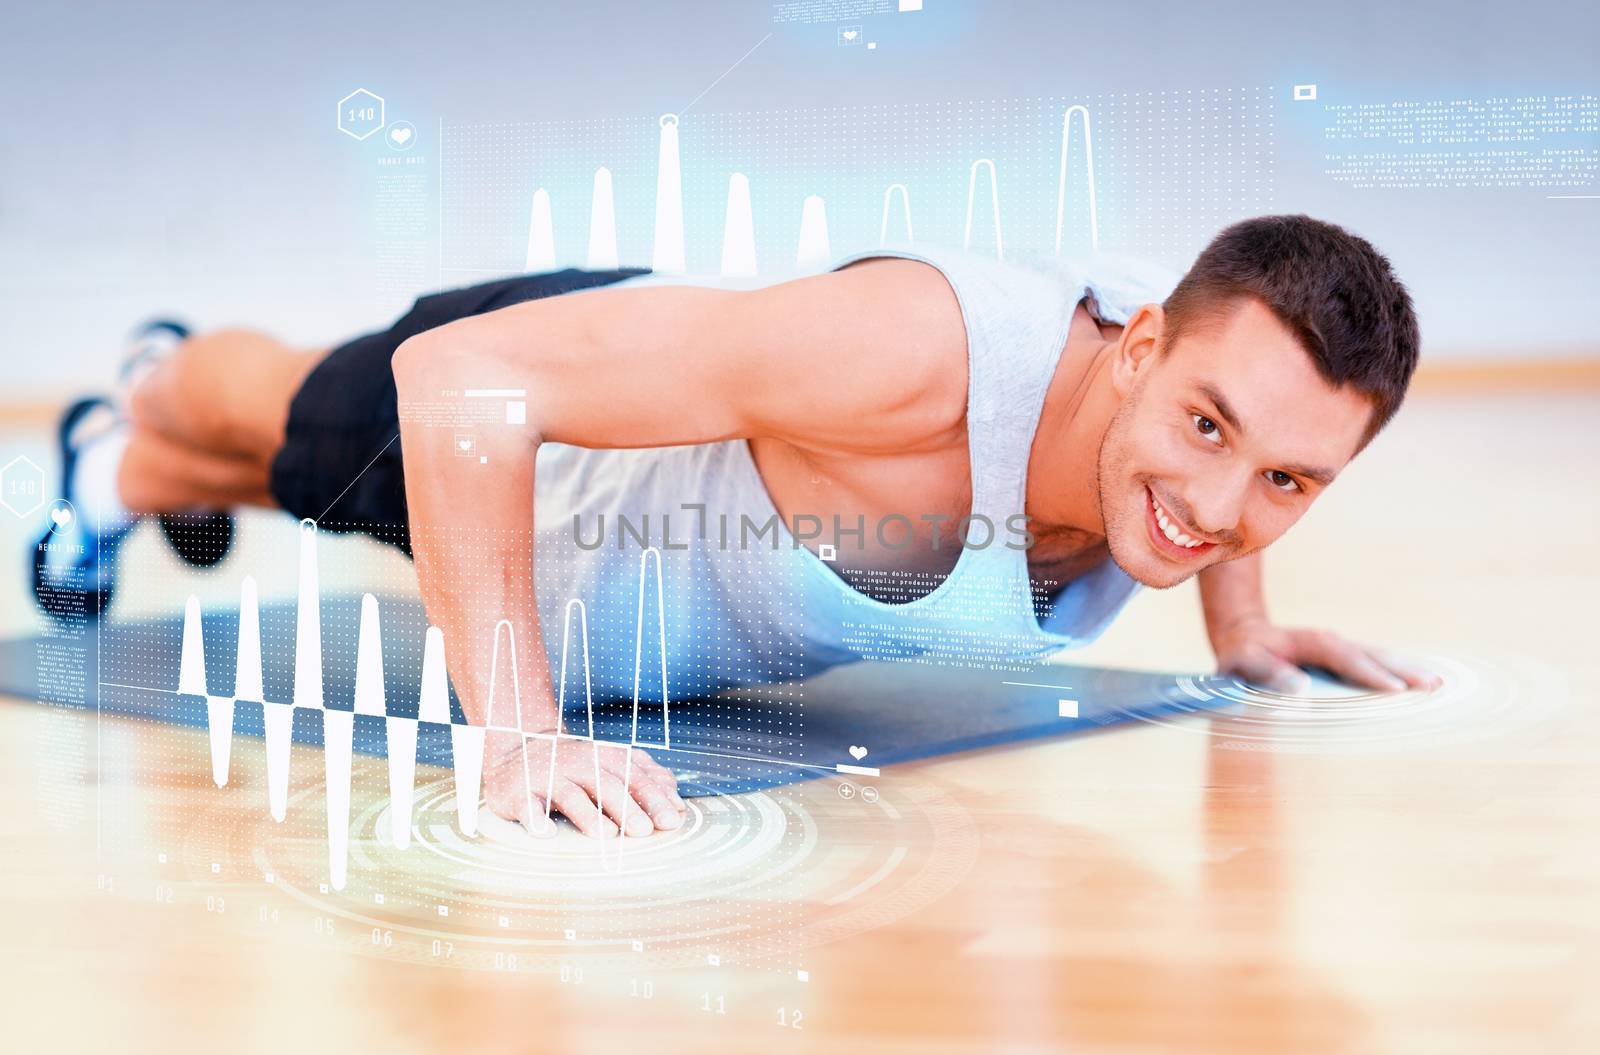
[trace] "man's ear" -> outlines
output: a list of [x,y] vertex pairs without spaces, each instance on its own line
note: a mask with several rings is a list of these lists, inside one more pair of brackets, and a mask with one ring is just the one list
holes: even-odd
[[1133,313],[1123,331],[1112,359],[1111,377],[1114,388],[1120,398],[1125,399],[1133,390],[1140,376],[1152,367],[1156,359],[1165,322],[1164,312],[1159,304],[1150,303],[1141,306]]

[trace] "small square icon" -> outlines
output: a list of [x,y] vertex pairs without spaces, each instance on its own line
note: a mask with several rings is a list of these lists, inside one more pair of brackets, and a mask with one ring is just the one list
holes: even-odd
[[275,884],[275,875],[271,872],[266,872],[264,878],[266,883],[271,884]]
[[522,425],[526,423],[526,401],[508,401],[505,406],[505,423],[509,425]]
[[319,884],[319,892],[324,895],[329,894],[329,888],[327,884],[323,883],[324,884]]
[[441,904],[437,906],[437,912],[440,917],[447,917],[449,913],[448,906]]
[[1079,701],[1071,699],[1058,699],[1058,713],[1059,717],[1068,718],[1079,718]]
[[707,961],[710,966],[720,966],[720,956],[717,954],[708,954]]
[[1317,85],[1313,84],[1293,85],[1293,101],[1313,101],[1317,99]]
[[799,969],[797,972],[797,980],[801,982],[809,982],[809,971],[804,969]]
[[635,952],[644,952],[644,943],[640,940],[633,940],[631,944],[632,950]]
[[867,50],[875,50],[877,47],[877,43],[874,41],[870,41],[866,43]]
[[564,932],[565,940],[570,941],[576,941],[576,932],[572,929],[566,929]]
[[487,464],[488,460],[487,456],[480,456],[479,459],[480,464]]
[[502,915],[498,917],[498,925],[502,928],[509,928],[509,917]]
[[167,855],[164,851],[157,854],[159,864],[167,864]]
[[840,26],[838,33],[838,46],[856,46],[862,42],[860,25],[851,26]]
[[383,893],[379,892],[374,895],[375,904],[382,905],[385,903],[385,897]]
[[213,862],[210,867],[212,874],[220,874],[220,863]]
[[837,550],[835,545],[831,544],[819,544],[818,555],[821,560],[831,562],[837,560]]

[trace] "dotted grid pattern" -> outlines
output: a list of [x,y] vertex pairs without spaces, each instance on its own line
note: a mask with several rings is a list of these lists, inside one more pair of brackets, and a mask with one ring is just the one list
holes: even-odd
[[[759,268],[769,274],[794,267],[803,201],[810,194],[824,198],[831,248],[835,254],[878,246],[887,188],[898,183],[908,189],[915,242],[963,245],[973,163],[982,157],[994,162],[1004,252],[1054,252],[1063,114],[1078,104],[1089,111],[1100,250],[1186,263],[1226,222],[1273,210],[1276,89],[1262,85],[959,102],[916,102],[772,111],[692,112],[679,123],[686,257],[690,273],[714,274],[719,270],[729,175],[744,172],[750,183]],[[594,172],[603,164],[613,175],[619,258],[625,265],[651,262],[660,130],[658,115],[641,117],[487,124],[445,124],[443,139],[442,259],[447,281],[523,268],[533,193],[542,187],[550,194],[557,263],[580,266],[586,262]],[[1071,256],[1090,252],[1088,152],[1080,116],[1073,116],[1061,249]],[[971,248],[993,252],[996,240],[989,167],[980,165],[973,188]],[[889,215],[889,244],[906,241],[899,192]]]
[[1348,152],[1328,152],[1325,173],[1336,182],[1358,189],[1473,188],[1519,187],[1591,188],[1600,172],[1600,150],[1594,139],[1600,132],[1600,95],[1576,94],[1441,100],[1412,100],[1324,105],[1323,141],[1329,148]]
[[[102,692],[122,703],[116,710],[170,698],[178,684],[182,631],[109,621],[101,627]],[[251,795],[266,812],[265,773],[234,771],[227,789],[213,787],[208,757],[191,736],[151,717],[149,733],[129,740],[128,753],[115,763],[123,774],[180,774],[163,780],[197,795]],[[801,745],[800,696],[798,686],[775,685],[758,694],[762,707],[732,702],[718,716],[728,724],[684,746],[778,757],[799,755]],[[176,853],[179,846],[225,845],[227,831],[202,831],[212,814],[202,809],[191,816],[173,812],[154,817],[118,816],[115,796],[105,796],[108,853]],[[750,580],[733,585],[685,584],[667,568],[667,621],[674,627],[681,612],[698,611],[669,641],[669,651],[715,639],[720,626],[713,589],[768,591],[780,599],[799,596],[751,560]],[[751,966],[790,969],[800,908],[753,886],[739,894],[748,925],[742,943]],[[602,599],[590,609],[591,664],[612,663],[621,655],[631,684],[637,592],[630,600]],[[297,567],[242,569],[227,563],[210,574],[254,575],[260,588],[262,642],[294,642],[296,631],[293,607],[267,603],[296,595]],[[398,601],[380,600],[386,682],[414,681],[423,661],[424,621],[393,618]],[[355,653],[359,639],[360,601],[347,596],[324,596],[320,607],[323,656]],[[396,874],[364,877],[363,890],[391,902],[433,910],[449,891],[420,877]],[[214,658],[237,656],[237,637],[224,622],[206,620],[207,688],[220,696],[232,692],[233,666]],[[291,808],[279,832],[317,854],[327,838],[322,808]],[[297,742],[291,751],[291,798],[323,783],[322,753]],[[293,700],[292,673],[264,670],[264,695],[275,703]],[[137,580],[160,572],[137,557],[126,567],[108,566],[107,579]],[[504,542],[483,529],[451,526],[451,537],[488,548]],[[738,775],[738,759],[703,755],[695,760],[702,772]],[[351,705],[354,685],[329,681],[325,686],[325,703],[336,708]],[[307,711],[295,711],[295,736],[320,737],[320,717]],[[245,702],[237,706],[235,729],[260,729],[260,708]],[[642,700],[659,702],[659,675],[651,686],[652,657],[645,651]],[[412,583],[385,583],[354,568],[356,579],[370,582],[375,593],[404,593]],[[646,701],[639,729],[642,741],[660,736],[650,719],[660,707]],[[709,687],[729,672],[700,669],[692,672],[688,684]],[[563,572],[560,547],[540,546],[540,577],[548,562]],[[493,904],[473,908],[482,918],[461,921],[488,928],[498,924]],[[728,918],[725,902],[714,915],[708,909],[719,894],[704,893],[705,920]],[[390,698],[390,713],[415,714],[416,701]],[[330,578],[329,547],[319,547],[319,576]],[[363,550],[339,547],[343,560],[364,565]],[[780,626],[766,644],[780,653],[788,640]],[[792,852],[802,832],[784,834],[784,851]],[[650,933],[647,912],[635,923],[639,933]],[[534,550],[524,540],[507,551],[529,554]],[[477,561],[480,578],[497,565]],[[507,612],[514,624],[525,621],[526,612]],[[75,745],[62,741],[64,766]],[[473,579],[468,590],[482,589],[487,580]],[[647,595],[646,627],[655,616]],[[194,517],[191,530],[202,530],[206,520]],[[299,532],[298,526],[285,519],[283,531]],[[701,647],[695,659],[717,656]],[[497,724],[510,717],[496,707]],[[413,539],[430,528],[412,528]],[[325,533],[349,526],[328,524]],[[579,682],[568,693],[582,694]],[[352,568],[338,569],[347,580]]]

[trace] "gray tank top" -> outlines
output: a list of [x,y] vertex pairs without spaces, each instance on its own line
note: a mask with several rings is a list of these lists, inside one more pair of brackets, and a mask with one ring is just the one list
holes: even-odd
[[[593,450],[552,443],[540,447],[536,472],[536,587],[552,673],[561,671],[564,638],[569,672],[581,669],[586,640],[596,697],[630,695],[637,665],[658,699],[662,664],[671,697],[710,694],[731,685],[788,681],[855,658],[1006,668],[1097,638],[1138,586],[1109,559],[1049,596],[1034,596],[1025,550],[1007,547],[1006,519],[1024,511],[1027,465],[1044,398],[1080,300],[1102,322],[1124,324],[1140,304],[1163,301],[1179,276],[1147,263],[1098,256],[1087,265],[1060,259],[1003,262],[961,251],[876,249],[839,258],[832,268],[879,255],[921,260],[939,269],[957,295],[965,324],[969,362],[967,421],[974,519],[955,567],[935,588],[905,603],[884,603],[854,588],[782,524],[744,440],[641,450]],[[652,276],[629,283],[684,281]],[[981,516],[995,528],[984,546],[985,530]]]

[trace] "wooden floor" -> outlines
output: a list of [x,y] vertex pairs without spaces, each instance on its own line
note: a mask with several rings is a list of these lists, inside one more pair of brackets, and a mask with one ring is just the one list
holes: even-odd
[[[1415,401],[1269,562],[1276,615],[1451,659],[1480,684],[1438,734],[1421,740],[1377,710],[1340,743],[1285,725],[1272,736],[1229,716],[958,756],[884,772],[883,796],[938,795],[960,805],[978,840],[935,897],[914,912],[797,949],[810,981],[732,965],[659,968],[648,1000],[629,993],[629,973],[597,968],[565,983],[556,971],[453,970],[322,940],[312,908],[237,871],[234,856],[214,878],[196,866],[261,825],[259,801],[208,786],[205,733],[69,715],[23,701],[0,702],[0,989],[5,995],[0,1047],[17,1051],[750,1051],[820,1049],[896,1052],[1591,1052],[1600,1047],[1600,652],[1595,648],[1599,498],[1590,461],[1600,446],[1600,396],[1528,393],[1433,393]],[[1142,595],[1108,637],[1073,661],[1202,670],[1207,662],[1191,588]],[[826,813],[827,783],[806,789],[823,841],[847,823]],[[3,624],[15,631],[29,622],[20,587],[7,586]],[[168,606],[172,585],[153,575],[144,602]],[[257,772],[256,745],[239,743],[238,771]],[[181,875],[139,846],[185,855]],[[360,762],[357,783],[382,782],[381,770]]]

